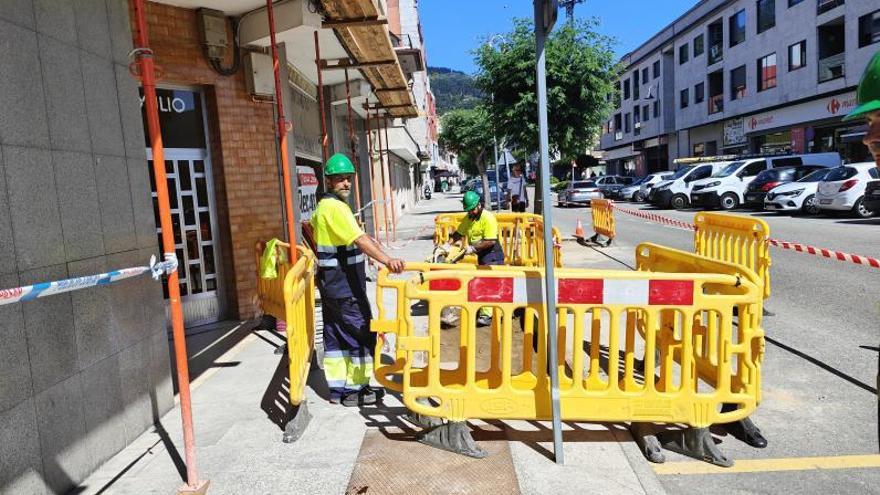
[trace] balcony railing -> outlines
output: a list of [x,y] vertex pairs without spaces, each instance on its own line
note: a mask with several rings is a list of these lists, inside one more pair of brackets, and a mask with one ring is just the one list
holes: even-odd
[[720,95],[710,96],[707,101],[708,105],[708,112],[710,115],[713,114],[718,113],[723,111],[724,103],[724,99],[723,94],[718,94]]
[[845,76],[845,53],[846,52],[820,59],[818,65],[818,75],[820,83]]
[[410,35],[408,34],[395,35],[395,34],[389,32],[392,43],[392,48],[414,48]]
[[819,15],[829,11],[837,7],[845,4],[845,0],[817,0],[817,15]]

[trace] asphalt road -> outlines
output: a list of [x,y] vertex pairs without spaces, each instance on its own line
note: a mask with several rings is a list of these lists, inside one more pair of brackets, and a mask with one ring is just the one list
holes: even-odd
[[[771,295],[766,307],[776,315],[764,318],[767,343],[763,373],[763,401],[753,418],[769,440],[767,449],[754,449],[729,436],[719,437],[721,451],[737,460],[773,459],[759,464],[757,473],[661,475],[660,480],[671,493],[880,493],[880,468],[863,468],[782,470],[803,463],[803,457],[833,457],[878,454],[876,377],[880,336],[880,270],[784,250],[772,248]],[[880,258],[880,219],[862,220],[844,216],[811,218],[764,212],[739,211],[734,213],[759,216],[768,222],[773,238]],[[594,249],[571,242],[564,242],[564,265],[616,269],[634,266],[634,248],[638,243],[648,241],[689,251],[693,248],[692,234],[617,212],[617,238],[610,248]],[[589,208],[552,208],[552,223],[570,239],[580,218],[588,235],[592,234]],[[656,210],[661,215],[692,222],[695,211]],[[667,462],[692,461],[685,457],[667,452]],[[654,209],[643,205],[626,204],[631,208]]]

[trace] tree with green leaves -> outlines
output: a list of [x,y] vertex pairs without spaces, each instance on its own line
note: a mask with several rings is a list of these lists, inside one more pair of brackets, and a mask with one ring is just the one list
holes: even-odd
[[492,155],[489,151],[493,146],[493,129],[491,123],[491,118],[485,106],[481,105],[471,109],[459,109],[449,111],[441,117],[441,132],[439,138],[439,144],[449,151],[457,154],[459,164],[464,171],[471,175],[480,175],[482,180],[484,193],[489,194],[488,179],[486,173],[486,157]]
[[[595,144],[611,107],[608,95],[612,94],[619,70],[613,48],[614,40],[595,31],[597,20],[572,20],[558,27],[552,32],[545,46],[547,74],[547,98],[550,153],[560,156],[565,162],[573,159]],[[474,52],[478,70],[475,80],[477,88],[485,95],[487,108],[497,136],[518,149],[533,151],[539,148],[538,112],[536,86],[536,50],[533,24],[531,20],[517,19],[511,32],[500,37],[500,43],[484,43]],[[542,198],[538,197],[535,202],[536,212]]]

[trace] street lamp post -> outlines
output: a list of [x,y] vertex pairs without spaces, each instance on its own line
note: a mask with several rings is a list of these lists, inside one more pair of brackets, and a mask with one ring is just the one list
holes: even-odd
[[547,207],[550,194],[549,171],[550,167],[547,106],[545,40],[556,19],[557,5],[556,0],[534,0],[534,11],[537,59],[537,88],[539,129],[541,189],[544,200],[541,205],[543,220],[543,235],[545,259],[545,288],[546,328],[549,341],[548,346],[548,357],[551,391],[552,418],[555,462],[560,465],[564,464],[564,456],[562,438],[558,368],[556,294],[556,287],[553,262],[552,209]]

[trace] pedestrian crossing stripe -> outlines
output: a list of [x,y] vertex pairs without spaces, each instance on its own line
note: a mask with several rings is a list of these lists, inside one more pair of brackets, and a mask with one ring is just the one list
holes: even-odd
[[718,467],[704,462],[693,461],[673,462],[654,465],[654,472],[659,475],[689,475],[724,474],[821,470],[851,469],[858,468],[880,468],[880,455],[854,455],[815,457],[803,457],[768,459],[759,459],[737,460],[734,466],[729,468]]

